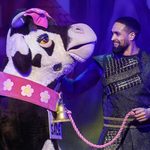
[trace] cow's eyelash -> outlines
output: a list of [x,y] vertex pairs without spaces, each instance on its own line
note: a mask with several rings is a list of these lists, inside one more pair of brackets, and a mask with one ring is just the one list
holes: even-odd
[[49,39],[49,38],[47,34],[45,34],[47,33],[43,34],[39,36],[38,35],[37,42],[40,43],[41,41],[45,41],[46,42],[47,41],[48,43]]

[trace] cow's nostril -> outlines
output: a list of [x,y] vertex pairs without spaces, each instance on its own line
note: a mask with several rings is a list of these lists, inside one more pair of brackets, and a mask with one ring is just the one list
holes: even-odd
[[56,64],[53,66],[53,70],[56,71],[60,71],[62,69],[62,65],[63,64],[59,63],[57,64]]

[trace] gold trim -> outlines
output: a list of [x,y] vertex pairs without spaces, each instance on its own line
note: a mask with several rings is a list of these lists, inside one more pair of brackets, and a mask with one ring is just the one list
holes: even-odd
[[[123,121],[124,119],[125,118],[121,118],[109,117],[104,117],[105,120],[118,121]],[[133,121],[135,119],[133,118],[128,118],[127,121]]]
[[[132,126],[126,126],[125,124],[125,128],[133,128],[131,129],[139,128],[143,128],[150,127],[150,124],[146,124],[148,125],[140,125],[136,126],[130,125]],[[121,125],[117,125],[107,124],[104,123],[104,127],[117,128],[121,128]]]
[[[104,128],[105,127],[117,128],[121,128],[121,126],[119,125],[106,124],[104,124]],[[134,126],[125,126],[125,128],[137,128]]]

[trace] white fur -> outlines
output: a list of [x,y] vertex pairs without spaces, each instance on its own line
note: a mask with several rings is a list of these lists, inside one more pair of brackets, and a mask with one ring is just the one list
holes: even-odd
[[9,30],[7,38],[6,53],[8,58],[10,58],[14,56],[17,51],[18,51],[22,54],[27,55],[29,52],[28,45],[26,43],[24,39],[24,35],[20,34],[17,33],[10,37],[10,34],[11,30]]
[[[53,81],[61,76],[61,75],[70,73],[74,67],[75,63],[73,58],[68,54],[64,48],[62,40],[60,36],[60,35],[52,33],[47,32],[42,30],[36,30],[38,31],[34,31],[30,32],[30,34],[24,36],[19,34],[15,34],[9,38],[9,40],[7,50],[7,56],[9,57],[9,61],[7,65],[4,70],[4,72],[10,73],[21,77],[22,75],[18,73],[18,72],[15,68],[12,62],[12,56],[14,56],[17,48],[18,52],[19,46],[20,44],[20,49],[24,51],[22,52],[21,50],[21,53],[25,54],[28,49],[28,46],[31,50],[32,54],[32,58],[34,58],[34,57],[37,53],[42,55],[41,64],[41,68],[35,67],[33,65],[31,72],[29,76],[27,77],[26,78],[36,82],[42,84],[46,86]],[[49,39],[53,40],[55,44],[54,51],[51,57],[45,51],[39,44],[37,41],[38,36],[45,33],[47,33],[49,37]],[[58,63],[62,63],[62,69],[59,71],[55,71],[53,70],[53,66]],[[18,42],[14,41],[16,40],[20,42]],[[24,41],[21,40],[24,39]]]
[[[55,150],[53,145],[52,141],[48,139],[49,140],[46,140],[43,146],[42,150]],[[59,146],[59,150],[61,150],[61,148]]]

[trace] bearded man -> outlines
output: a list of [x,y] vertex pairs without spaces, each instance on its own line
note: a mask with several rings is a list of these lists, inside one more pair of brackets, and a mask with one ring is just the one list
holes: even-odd
[[94,57],[94,64],[92,65],[75,79],[70,79],[64,78],[62,86],[64,90],[64,93],[80,93],[90,88],[95,85],[98,81],[102,81],[103,90],[102,103],[104,119],[104,123],[102,132],[100,136],[99,143],[100,144],[106,143],[113,139],[117,133],[125,116],[129,111],[133,110],[133,116],[128,119],[127,125],[125,129],[119,138],[111,145],[103,149],[106,150],[121,150],[125,149],[132,150],[145,150],[149,149],[150,145],[150,80],[149,78],[150,74],[150,54],[140,49],[137,45],[137,39],[141,29],[139,22],[135,19],[131,17],[121,17],[116,20],[112,28],[112,38],[111,38],[113,46],[112,50],[112,54],[108,55],[102,55]]

